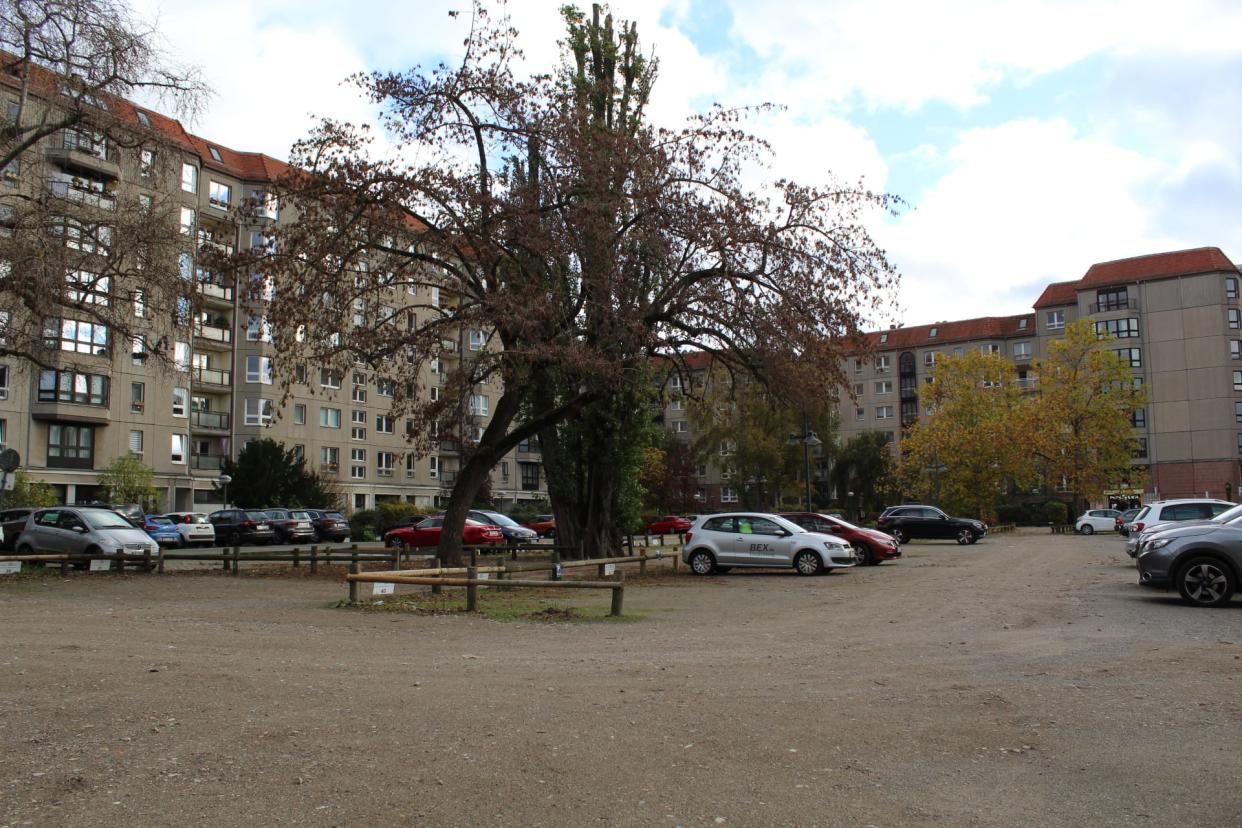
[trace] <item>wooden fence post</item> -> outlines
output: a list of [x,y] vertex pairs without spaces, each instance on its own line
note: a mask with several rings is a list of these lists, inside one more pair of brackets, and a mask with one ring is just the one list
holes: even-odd
[[[143,557],[143,568],[146,573],[151,573],[153,569],[151,561],[151,553],[149,549],[144,550]],[[157,545],[157,548],[162,550],[162,546]]]
[[230,568],[229,553],[228,547],[222,544],[220,547],[222,562],[222,569],[227,572]]
[[551,556],[552,570],[550,574],[550,580],[557,581],[561,580],[561,571],[560,566],[561,560],[559,550],[554,548]]
[[[348,581],[349,591],[349,603],[354,604],[358,603],[358,581]],[[360,565],[355,559],[350,565],[349,570],[350,574],[358,574],[360,571]]]
[[401,567],[401,553],[402,545],[399,541],[392,549],[392,568],[398,571]]
[[158,551],[157,568],[157,574],[163,574],[165,570],[165,558],[163,546],[160,546]]
[[467,585],[467,595],[466,612],[477,612],[478,586],[474,581],[478,578],[478,570],[476,566],[471,566],[467,568],[467,579],[472,582]]
[[612,590],[612,600],[611,604],[610,615],[614,617],[618,617],[622,616],[624,592],[624,572],[618,571],[616,577],[619,585]]
[[123,551],[116,556],[116,569],[119,575],[124,573],[125,559],[125,555]]
[[67,554],[64,558],[63,556],[60,563],[60,575],[63,579],[68,577],[69,561]]
[[317,572],[318,556],[318,546],[312,546],[310,552],[310,570],[311,574],[315,574]]
[[232,573],[235,577],[239,575],[240,545],[234,545],[232,552]]
[[293,563],[293,567],[300,568],[300,548],[296,546],[292,549]]

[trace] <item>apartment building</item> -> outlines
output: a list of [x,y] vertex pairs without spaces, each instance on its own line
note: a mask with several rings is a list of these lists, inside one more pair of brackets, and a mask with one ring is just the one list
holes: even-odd
[[[72,362],[73,369],[46,369],[12,360],[0,365],[0,444],[20,452],[23,467],[34,479],[51,483],[64,503],[96,499],[100,472],[122,453],[132,452],[154,470],[163,509],[210,509],[223,505],[214,491],[225,458],[235,458],[246,442],[267,437],[293,448],[313,470],[337,479],[349,508],[359,509],[398,499],[430,507],[446,501],[466,445],[446,440],[429,456],[418,458],[407,447],[412,424],[392,414],[392,383],[360,366],[344,376],[313,365],[301,366],[287,396],[274,382],[274,350],[266,307],[273,285],[237,285],[203,267],[201,252],[210,247],[229,252],[270,244],[270,228],[293,218],[267,195],[273,181],[288,168],[283,162],[258,153],[237,151],[186,131],[178,121],[123,101],[112,101],[113,113],[161,136],[158,143],[125,148],[101,135],[66,129],[30,148],[0,180],[0,201],[7,193],[70,201],[106,213],[135,197],[142,203],[174,199],[184,243],[176,264],[194,301],[179,299],[176,309],[151,307],[141,283],[125,285],[94,281],[95,302],[125,304],[139,321],[151,317],[150,335],[119,343],[106,326],[73,319],[57,320],[47,333],[49,363]],[[501,508],[518,500],[546,497],[538,445],[524,442],[493,470],[492,492]],[[481,433],[500,388],[480,385],[461,414],[463,440]],[[486,340],[480,333],[462,330],[453,354],[428,367],[423,393],[435,395],[452,359],[466,358]],[[437,288],[390,288],[391,305],[440,303]],[[15,112],[17,91],[12,78],[0,77],[0,113]],[[167,348],[172,368],[156,367],[155,348]],[[156,318],[176,320],[170,329],[160,328]],[[242,203],[259,206],[238,213]]]

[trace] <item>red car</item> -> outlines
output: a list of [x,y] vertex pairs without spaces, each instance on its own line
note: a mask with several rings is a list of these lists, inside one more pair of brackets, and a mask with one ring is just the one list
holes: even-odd
[[525,524],[526,528],[536,531],[540,537],[556,538],[556,521],[554,515],[537,515],[535,518]]
[[658,519],[650,523],[647,527],[648,534],[680,534],[684,533],[690,529],[692,525],[692,521],[682,517],[672,516],[667,516]]
[[[391,547],[401,546],[412,547],[433,547],[438,545],[443,521],[442,517],[431,517],[411,526],[398,526],[384,533],[384,544]],[[500,529],[493,525],[485,525],[472,520],[466,520],[463,533],[463,545],[470,546],[499,545],[504,544],[504,537]]]
[[900,558],[902,554],[898,543],[888,534],[875,530],[855,526],[841,519],[817,513],[799,512],[795,513],[783,513],[779,515],[800,526],[806,531],[833,535],[850,543],[860,564],[877,565],[885,561]]

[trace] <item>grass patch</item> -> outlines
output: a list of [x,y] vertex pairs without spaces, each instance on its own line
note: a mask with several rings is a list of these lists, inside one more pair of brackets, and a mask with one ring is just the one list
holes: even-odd
[[[479,615],[495,621],[508,622],[548,622],[571,623],[594,622],[622,622],[638,620],[647,617],[645,612],[626,611],[620,619],[610,616],[610,593],[601,589],[596,600],[574,600],[544,591],[524,589],[510,591],[481,590],[478,601]],[[367,612],[430,615],[465,614],[465,592],[459,589],[448,589],[439,595],[426,591],[411,593],[397,593],[353,604],[343,600],[333,606]]]

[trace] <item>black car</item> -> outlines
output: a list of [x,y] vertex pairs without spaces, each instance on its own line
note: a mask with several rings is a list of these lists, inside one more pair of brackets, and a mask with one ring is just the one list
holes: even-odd
[[306,510],[292,510],[276,508],[263,510],[270,520],[279,542],[287,544],[312,541],[314,536],[314,527],[310,516]]
[[18,538],[26,526],[27,520],[34,509],[30,508],[14,508],[0,512],[0,527],[3,531],[3,538],[0,548],[10,551],[14,549]]
[[538,537],[538,531],[522,526],[512,519],[501,513],[489,510],[470,510],[467,515],[468,519],[482,523],[495,525],[500,529],[507,543],[514,544],[535,541]]
[[348,521],[341,512],[315,509],[307,509],[306,511],[310,516],[314,529],[314,541],[318,543],[326,541],[337,542],[345,542],[350,539],[351,531]]
[[228,509],[214,512],[208,516],[215,530],[216,541],[220,546],[241,545],[263,545],[273,542],[276,538],[276,534],[266,513],[261,511],[245,511],[237,509]]
[[938,508],[922,505],[904,505],[885,509],[877,521],[877,528],[890,535],[900,544],[914,538],[937,539],[956,539],[959,544],[973,544],[987,533],[987,526],[978,520],[950,517]]

